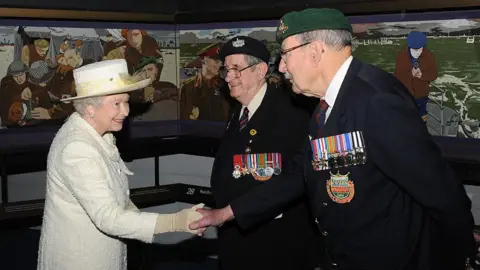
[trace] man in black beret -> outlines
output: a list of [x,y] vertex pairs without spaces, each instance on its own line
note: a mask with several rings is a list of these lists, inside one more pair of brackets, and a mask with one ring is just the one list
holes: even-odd
[[[290,96],[276,86],[267,84],[266,77],[270,55],[265,45],[258,40],[244,36],[239,36],[232,39],[223,46],[219,54],[220,58],[224,65],[219,73],[228,85],[231,95],[237,102],[232,109],[228,124],[214,163],[211,176],[211,186],[217,209],[228,205],[249,211],[259,206],[263,202],[254,200],[242,202],[239,206],[234,203],[236,199],[273,180],[281,175],[284,170],[288,170],[288,164],[296,151],[308,137],[308,114],[300,108],[294,107]],[[318,265],[319,243],[320,237],[307,206],[308,202],[303,191],[291,202],[274,211],[262,213],[260,218],[263,222],[246,230],[241,223],[233,220],[218,228],[219,253],[220,269],[225,270],[244,269],[255,270],[273,269],[280,270],[312,270]],[[282,196],[265,189],[264,196]]]
[[[373,269],[384,270],[396,269],[409,270],[464,270],[467,258],[475,251],[473,235],[474,221],[470,211],[471,203],[462,185],[457,179],[418,115],[418,109],[411,95],[402,83],[389,73],[352,57],[352,28],[346,17],[336,9],[307,9],[300,12],[290,12],[283,17],[277,30],[277,39],[282,45],[280,69],[292,83],[295,92],[318,98],[319,102],[310,122],[310,141],[292,160],[298,170],[286,173],[238,199],[237,204],[247,201],[261,201],[253,211],[239,211],[231,204],[235,220],[246,228],[259,222],[260,213],[273,211],[288,203],[301,189],[305,178],[314,217],[326,243],[326,253],[330,261],[328,269],[355,270]],[[218,224],[228,216],[228,207],[204,217],[198,224]],[[262,195],[267,191],[283,196],[270,197]]]

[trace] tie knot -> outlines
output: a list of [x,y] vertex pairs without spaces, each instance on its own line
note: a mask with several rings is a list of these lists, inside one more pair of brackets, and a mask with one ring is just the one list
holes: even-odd
[[248,121],[249,116],[248,115],[249,111],[247,107],[245,107],[241,116],[240,121],[240,130],[242,130],[246,125]]
[[327,110],[329,106],[327,102],[323,99],[321,99],[320,102],[320,108],[322,111],[326,111]]

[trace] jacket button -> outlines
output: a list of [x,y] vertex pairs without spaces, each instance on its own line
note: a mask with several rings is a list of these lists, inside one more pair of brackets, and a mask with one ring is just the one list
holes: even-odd
[[319,224],[319,222],[317,218],[315,218],[315,223]]
[[322,234],[323,236],[327,236],[328,234],[328,232],[327,231],[323,231]]
[[322,203],[323,207],[327,207],[328,203],[326,202],[324,202]]
[[336,268],[337,267],[339,266],[335,263],[332,263],[332,267]]

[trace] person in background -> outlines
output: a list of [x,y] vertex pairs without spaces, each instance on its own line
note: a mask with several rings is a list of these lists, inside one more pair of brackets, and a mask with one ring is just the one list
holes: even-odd
[[[296,170],[286,172],[236,199],[235,203],[216,210],[198,209],[205,217],[189,225],[191,229],[221,224],[228,220],[234,220],[245,230],[263,221],[262,213],[278,211],[301,193],[305,182],[314,218],[326,244],[325,252],[329,261],[322,269],[361,270],[365,269],[442,270],[464,270],[467,259],[476,252],[472,234],[474,222],[471,210],[471,203],[462,184],[458,181],[418,114],[417,105],[404,85],[391,74],[377,67],[363,63],[352,56],[352,28],[347,18],[338,10],[324,8],[291,12],[283,16],[277,29],[277,39],[282,47],[279,70],[289,78],[295,91],[318,99],[318,104],[310,121],[310,142],[298,150],[298,154],[293,158]],[[252,201],[260,202],[247,211],[238,211],[237,206]]]
[[430,50],[426,48],[427,40],[426,33],[414,31],[407,36],[407,45],[401,49],[397,56],[394,74],[408,89],[415,99],[422,119],[426,122],[428,115],[427,107],[430,83],[438,77],[438,72],[434,56]]
[[129,115],[128,92],[142,88],[151,83],[149,79],[139,81],[134,77],[129,77],[126,61],[122,59],[93,63],[74,70],[76,96],[62,99],[63,102],[74,102],[75,112],[71,114],[54,138],[47,158],[47,181],[44,212],[39,249],[37,270],[76,269],[103,270],[110,269],[127,270],[126,247],[121,238],[134,239],[148,243],[152,242],[155,234],[180,231],[201,234],[203,230],[188,230],[188,223],[202,216],[194,210],[200,205],[171,214],[163,214],[140,212],[129,197],[128,175],[133,174],[121,159],[112,133],[122,129],[123,121]]

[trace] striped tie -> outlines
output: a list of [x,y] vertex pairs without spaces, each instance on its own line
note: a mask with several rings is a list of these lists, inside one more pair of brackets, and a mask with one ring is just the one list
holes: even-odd
[[248,119],[248,115],[249,111],[247,107],[245,107],[243,111],[243,113],[240,119],[240,130],[241,130],[247,125]]
[[326,111],[327,111],[329,106],[328,106],[327,102],[323,99],[321,101],[320,99],[319,109],[316,115],[317,125],[317,136],[315,137],[319,138],[322,137],[322,133],[324,126],[326,118]]

